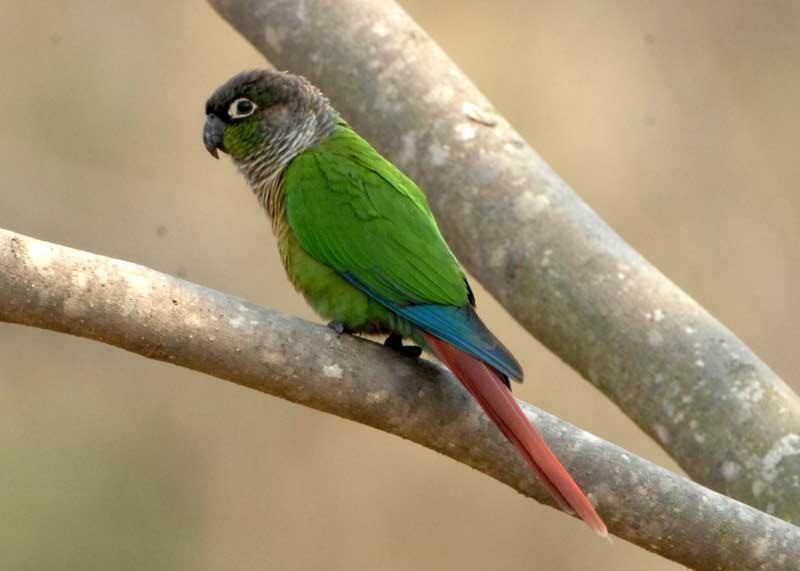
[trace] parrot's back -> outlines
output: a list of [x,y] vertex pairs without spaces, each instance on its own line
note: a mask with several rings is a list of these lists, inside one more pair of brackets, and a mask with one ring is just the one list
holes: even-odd
[[[397,331],[424,346],[426,342],[417,329],[429,331],[487,362],[508,377],[522,380],[522,368],[508,351],[485,326],[474,311],[474,300],[463,270],[442,236],[423,192],[411,180],[384,158],[345,123],[341,123],[330,137],[296,157],[287,167],[284,183],[287,223],[293,233],[286,241],[288,252],[295,252],[295,245],[312,259],[297,266],[297,260],[305,258],[301,252],[289,256],[287,267],[300,291],[312,292],[308,299],[314,307],[336,308],[342,311],[323,314],[326,318],[344,323],[352,331]],[[324,290],[316,276],[310,284],[300,283],[316,261],[333,272],[324,278]],[[345,291],[342,281],[350,285],[354,291]]]

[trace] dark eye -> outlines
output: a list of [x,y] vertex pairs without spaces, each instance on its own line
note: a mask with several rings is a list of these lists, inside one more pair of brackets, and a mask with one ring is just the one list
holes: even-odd
[[251,115],[255,110],[257,105],[247,98],[239,98],[232,102],[228,111],[228,115],[233,119],[240,119]]

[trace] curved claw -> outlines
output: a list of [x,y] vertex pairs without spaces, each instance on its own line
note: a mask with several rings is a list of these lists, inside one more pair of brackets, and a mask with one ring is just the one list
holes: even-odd
[[384,346],[400,352],[402,354],[412,358],[418,358],[422,352],[422,348],[417,346],[409,345],[402,345],[402,336],[396,333],[393,333],[388,336],[384,342]]
[[343,322],[334,320],[328,323],[326,326],[336,332],[338,337],[346,333],[350,334],[352,332]]

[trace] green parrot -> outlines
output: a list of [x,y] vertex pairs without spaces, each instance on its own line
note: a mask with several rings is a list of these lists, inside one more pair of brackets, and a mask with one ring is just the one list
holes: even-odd
[[[607,533],[603,520],[512,397],[508,378],[522,381],[523,373],[518,362],[477,316],[474,297],[462,268],[442,236],[423,192],[415,183],[381,155],[349,126],[319,90],[301,76],[264,70],[239,73],[217,89],[207,101],[203,138],[206,149],[217,159],[219,150],[228,153],[271,218],[282,261],[291,282],[314,309],[338,332],[388,334],[386,345],[417,356],[423,347],[436,355],[456,376],[540,478],[563,509],[575,512],[601,536]],[[403,346],[402,338],[412,339],[419,347]]]

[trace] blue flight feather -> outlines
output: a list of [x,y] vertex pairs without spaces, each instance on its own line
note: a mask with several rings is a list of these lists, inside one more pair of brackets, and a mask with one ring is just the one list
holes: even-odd
[[341,275],[349,282],[392,311],[424,330],[481,360],[506,376],[521,381],[524,374],[519,363],[483,323],[471,305],[462,307],[434,304],[415,304],[403,305],[391,302],[367,288],[356,278],[347,272]]

